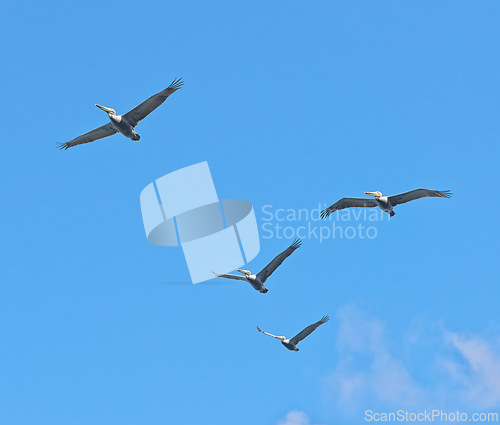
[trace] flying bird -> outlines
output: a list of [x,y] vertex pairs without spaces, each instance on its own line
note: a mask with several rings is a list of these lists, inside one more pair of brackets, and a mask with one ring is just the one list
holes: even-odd
[[295,250],[301,246],[301,239],[295,239],[293,243],[284,251],[278,255],[265,267],[258,273],[254,275],[248,270],[237,269],[237,271],[243,274],[244,276],[225,274],[221,274],[213,273],[218,277],[246,281],[250,283],[254,289],[262,293],[267,293],[268,289],[264,287],[264,284],[268,278],[282,263],[286,258],[292,254]]
[[453,195],[449,190],[443,191],[439,191],[419,188],[421,189],[418,189],[392,196],[383,196],[380,191],[372,192],[365,192],[365,194],[373,196],[375,198],[350,198],[346,197],[341,199],[321,212],[321,218],[326,218],[335,211],[353,207],[365,207],[369,208],[378,206],[385,212],[389,213],[391,217],[395,215],[393,208],[397,205],[425,197],[434,197],[449,198]]
[[82,135],[68,142],[59,145],[59,149],[65,150],[71,147],[82,144],[92,142],[99,139],[110,136],[118,132],[122,133],[126,137],[134,141],[138,141],[140,137],[134,129],[136,125],[158,107],[173,93],[182,87],[184,81],[180,78],[175,80],[164,90],[152,96],[128,112],[122,115],[118,115],[114,109],[96,104],[96,106],[106,112],[111,122]]
[[269,333],[263,331],[257,326],[258,331],[265,334],[273,337],[280,340],[283,345],[288,349],[292,351],[299,351],[297,344],[301,341],[308,336],[321,325],[329,320],[329,316],[322,316],[322,319],[317,322],[313,324],[308,326],[292,338],[287,340],[285,336],[276,336]]

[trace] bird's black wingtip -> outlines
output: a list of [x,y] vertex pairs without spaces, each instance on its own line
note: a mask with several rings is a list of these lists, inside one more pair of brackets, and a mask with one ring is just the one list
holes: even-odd
[[444,190],[446,191],[441,191],[440,193],[441,197],[447,198],[448,199],[452,197],[453,193],[449,190]]
[[324,209],[324,210],[320,212],[322,213],[320,215],[322,219],[328,218],[331,213],[329,209]]
[[180,89],[184,85],[184,81],[182,81],[182,78],[176,78],[170,85],[168,88],[176,90]]
[[66,143],[58,143],[57,149],[58,148],[60,150],[67,150],[69,147],[70,146]]
[[323,323],[327,323],[325,322],[329,321],[329,317],[330,316],[326,315],[322,317],[321,322]]
[[296,238],[291,245],[291,246],[295,248],[299,248],[302,244],[302,240],[300,238]]

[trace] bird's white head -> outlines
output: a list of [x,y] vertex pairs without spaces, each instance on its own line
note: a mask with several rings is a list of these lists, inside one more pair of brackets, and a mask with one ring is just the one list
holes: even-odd
[[379,198],[383,196],[381,192],[380,191],[376,191],[374,192],[365,192],[365,194],[373,196],[376,198]]
[[246,276],[250,276],[251,274],[251,272],[247,270],[237,269],[237,271],[245,275]]
[[104,111],[108,113],[108,115],[117,115],[115,110],[114,109],[103,106],[96,104],[94,105],[96,106]]

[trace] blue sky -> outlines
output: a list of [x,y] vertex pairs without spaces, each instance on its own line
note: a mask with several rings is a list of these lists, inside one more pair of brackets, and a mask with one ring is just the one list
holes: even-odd
[[[0,321],[0,422],[8,424],[262,424],[313,425],[362,423],[365,411],[448,409],[471,411],[500,411],[500,355],[497,263],[498,259],[498,76],[499,2],[431,1],[202,2],[29,2],[3,5],[1,78],[3,147],[1,162],[2,223]],[[266,295],[239,284],[171,285],[162,283],[189,279],[181,249],[150,246],[142,228],[139,194],[156,177],[200,161],[208,161],[220,198],[245,198],[253,203],[261,230],[267,216],[262,209],[311,209],[377,189],[389,195],[421,187],[454,191],[452,200],[425,199],[397,207],[393,220],[358,222],[377,229],[374,239],[306,238],[302,247],[270,278]],[[119,135],[62,152],[55,148],[60,144],[105,123],[108,117],[93,104],[107,105],[122,114],[175,79],[182,76],[186,85],[136,128],[142,139],[136,144]],[[302,343],[299,354],[256,332],[256,324],[272,333],[291,336],[326,313],[333,318]],[[292,241],[274,237],[261,240],[261,252],[247,267],[256,272]],[[308,222],[285,223],[294,229]]]

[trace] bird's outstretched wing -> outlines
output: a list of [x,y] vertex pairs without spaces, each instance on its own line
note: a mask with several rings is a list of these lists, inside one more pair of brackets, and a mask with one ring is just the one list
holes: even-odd
[[403,193],[388,197],[388,199],[391,205],[394,206],[425,197],[435,197],[450,198],[452,195],[451,191],[448,190],[444,191],[439,191],[419,188],[421,189],[418,189]]
[[162,104],[170,95],[182,87],[183,83],[184,84],[181,78],[173,81],[167,88],[160,92],[150,97],[146,100],[122,116],[130,123],[132,127],[135,127],[139,121],[143,119]]
[[335,211],[353,207],[375,207],[378,205],[375,199],[363,198],[350,198],[346,197],[341,199],[327,208],[321,212],[321,218],[326,218]]
[[245,281],[247,281],[247,279],[243,276],[227,274],[218,274],[214,272],[213,273],[218,277],[219,277],[231,279]]
[[80,136],[68,142],[59,145],[59,150],[65,150],[71,147],[81,144],[92,142],[99,139],[110,136],[118,132],[117,131],[110,122],[102,126]]
[[278,337],[274,335],[261,330],[257,325],[257,330],[262,333],[273,337],[275,338],[279,338]]
[[293,253],[296,249],[300,247],[302,243],[300,239],[295,239],[293,243],[284,251],[278,255],[265,267],[257,274],[257,276],[263,284],[267,279],[282,263],[285,259]]
[[314,330],[324,323],[325,323],[329,320],[329,316],[325,315],[327,316],[323,316],[321,320],[311,325],[310,325],[297,334],[297,335],[290,339],[290,342],[295,345],[312,333]]

